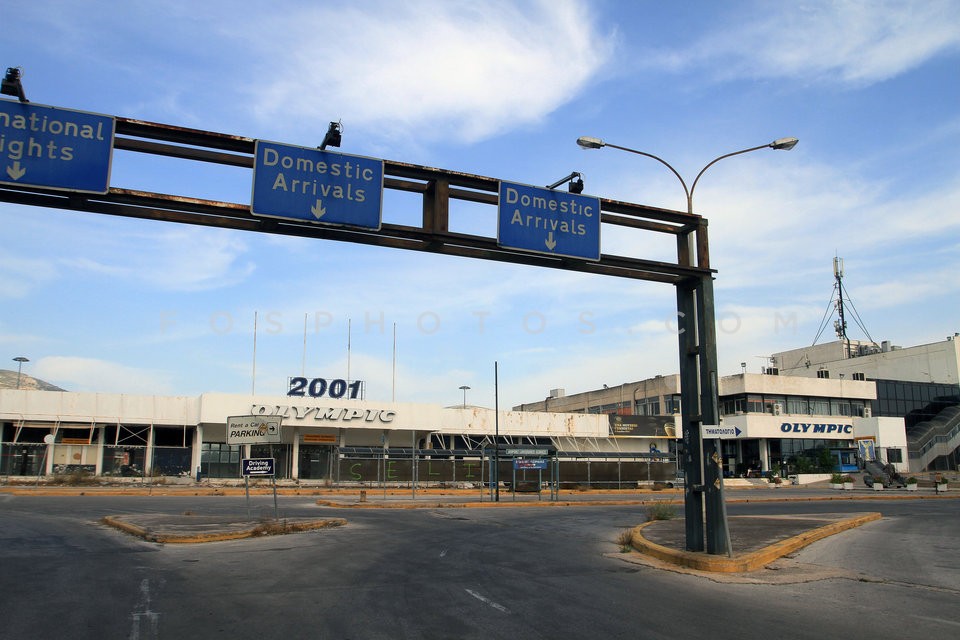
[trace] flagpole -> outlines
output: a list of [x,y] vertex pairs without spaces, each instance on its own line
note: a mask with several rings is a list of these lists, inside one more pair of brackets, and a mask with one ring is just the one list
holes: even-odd
[[254,321],[253,344],[253,352],[252,375],[252,385],[251,394],[255,395],[256,366],[256,358],[257,336],[257,316],[258,312],[255,311]]

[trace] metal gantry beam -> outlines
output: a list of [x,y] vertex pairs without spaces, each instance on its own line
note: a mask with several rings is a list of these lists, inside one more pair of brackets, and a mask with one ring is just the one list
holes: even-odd
[[[120,216],[348,242],[529,265],[675,284],[688,279],[698,279],[711,271],[679,255],[677,262],[653,261],[635,257],[602,254],[599,262],[531,253],[497,246],[496,238],[451,232],[448,225],[451,201],[458,200],[497,206],[498,179],[393,161],[384,161],[384,189],[419,194],[422,199],[422,224],[418,226],[383,224],[378,232],[320,225],[253,216],[248,203],[216,201],[113,187],[104,195],[57,191],[31,187],[0,186],[0,201]],[[255,139],[124,118],[117,118],[113,149],[252,169],[254,164]],[[705,228],[705,221],[700,216],[601,198],[601,221],[605,224],[677,236]]]

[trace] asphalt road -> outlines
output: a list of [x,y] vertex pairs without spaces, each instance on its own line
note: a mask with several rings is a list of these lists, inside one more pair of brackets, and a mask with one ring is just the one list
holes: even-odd
[[[730,515],[881,511],[884,519],[815,543],[755,583],[732,582],[672,572],[629,561],[615,542],[619,532],[645,520],[643,508],[619,506],[555,508],[372,510],[318,508],[309,497],[280,497],[282,516],[339,516],[349,520],[344,527],[291,535],[195,545],[161,545],[134,538],[96,522],[107,514],[156,513],[241,514],[245,509],[243,497],[40,497],[0,495],[0,638],[142,639],[173,638],[327,638],[334,639],[421,638],[819,638],[953,637],[960,633],[960,502],[953,500],[730,504]],[[272,499],[259,498],[255,508],[272,515]]]

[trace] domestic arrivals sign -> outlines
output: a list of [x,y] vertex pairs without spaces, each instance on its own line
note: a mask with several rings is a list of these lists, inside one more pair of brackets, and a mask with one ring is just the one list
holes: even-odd
[[499,189],[498,232],[498,246],[552,255],[595,260],[600,260],[600,202],[599,198],[549,189],[501,181]]
[[257,140],[256,144],[251,212],[256,215],[327,225],[348,226],[372,230],[380,230],[384,171],[382,160],[322,150]]
[[264,416],[248,415],[246,416],[232,416],[227,418],[227,426],[226,442],[233,445],[246,444],[275,444],[281,442],[281,433],[280,428],[281,416]]

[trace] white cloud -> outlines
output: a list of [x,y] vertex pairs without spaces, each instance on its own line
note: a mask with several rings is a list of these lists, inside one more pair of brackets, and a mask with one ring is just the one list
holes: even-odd
[[[611,54],[610,37],[597,32],[587,7],[581,2],[549,0],[519,3],[509,2],[459,3],[421,0],[400,3],[391,1],[297,10],[269,20],[260,19],[258,43],[278,43],[285,64],[272,64],[251,93],[260,117],[274,119],[281,115],[289,121],[343,118],[347,127],[374,124],[401,137],[474,141],[520,125],[537,121],[573,97]],[[273,60],[280,50],[260,52]]]
[[148,286],[170,291],[203,291],[232,285],[242,281],[255,270],[254,262],[243,260],[248,245],[236,232],[180,226],[168,226],[158,233],[146,235],[134,234],[126,235],[112,234],[110,238],[100,240],[104,245],[94,258],[88,256],[64,259],[63,264],[70,268],[94,274],[140,282]]
[[683,59],[708,63],[726,78],[743,76],[769,78],[787,77],[808,80],[826,79],[859,86],[880,82],[903,73],[944,52],[960,48],[960,21],[956,20],[960,8],[955,0],[916,2],[865,0],[821,0],[799,3],[759,4],[770,9],[739,27],[732,27],[705,39],[688,56],[672,53],[669,60]]
[[78,392],[116,393],[158,395],[168,394],[172,388],[173,375],[165,372],[136,368],[98,359],[63,356],[52,356],[39,359],[33,366],[32,375],[68,390]]
[[52,262],[47,260],[23,257],[11,252],[0,253],[0,299],[24,297],[36,288],[56,278],[58,272]]

